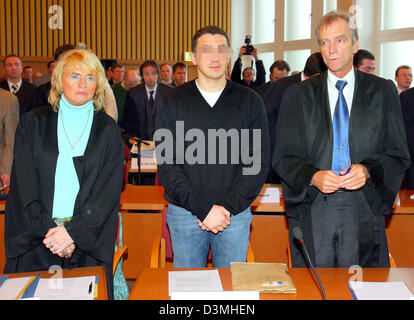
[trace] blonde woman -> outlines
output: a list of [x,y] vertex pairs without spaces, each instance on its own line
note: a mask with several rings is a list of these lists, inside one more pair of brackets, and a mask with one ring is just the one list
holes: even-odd
[[114,120],[104,113],[104,93],[107,80],[99,59],[91,51],[81,50],[70,50],[60,59],[53,74],[49,102],[52,106],[39,108],[25,115],[19,124],[16,132],[14,157],[9,197],[6,206],[5,246],[7,259],[3,273],[9,273],[45,270],[57,265],[64,268],[104,265],[106,272],[109,299],[113,297],[112,280],[112,264],[117,224],[117,215],[122,184],[123,146],[119,130]]

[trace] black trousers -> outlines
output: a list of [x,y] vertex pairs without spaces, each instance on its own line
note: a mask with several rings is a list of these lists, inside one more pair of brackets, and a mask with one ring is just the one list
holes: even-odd
[[[368,248],[368,254],[371,254],[370,250],[382,250],[381,257],[388,254],[388,248],[386,242],[385,229],[385,225],[381,226],[382,217],[376,216],[369,207],[362,190],[355,191],[341,191],[330,194],[319,193],[311,208],[312,229],[315,258],[315,263],[317,267],[342,267],[346,268],[355,265],[365,266],[361,259],[361,254],[362,248]],[[367,223],[372,239],[372,243],[380,244],[372,247],[370,242],[364,247],[361,246],[361,235],[367,231],[365,225],[360,225],[361,221],[361,215]]]
[[106,278],[108,298],[110,300],[114,300],[113,287],[113,277],[112,264],[97,260],[87,255],[77,247],[70,258],[61,258],[57,255],[54,254],[41,243],[37,246],[20,256],[13,258],[7,258],[3,273],[4,271],[5,274],[14,273],[30,272],[48,270],[53,266],[57,266],[63,269],[71,269],[81,267],[104,266]]

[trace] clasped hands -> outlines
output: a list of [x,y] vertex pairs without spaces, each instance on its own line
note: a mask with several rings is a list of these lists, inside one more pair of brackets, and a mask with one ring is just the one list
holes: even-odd
[[44,238],[43,243],[52,253],[57,255],[62,258],[70,258],[76,246],[75,246],[74,242],[67,232],[64,226],[58,226],[50,229],[47,233]]
[[204,231],[210,231],[216,234],[219,232],[221,232],[230,225],[231,219],[230,217],[231,215],[229,211],[223,207],[218,205],[213,205],[213,206],[208,214],[205,219],[201,223],[201,220],[197,220],[199,227]]
[[370,176],[366,167],[360,164],[356,164],[351,166],[350,172],[346,174],[347,169],[340,172],[339,175],[335,174],[332,170],[323,170],[316,172],[312,178],[311,183],[314,186],[318,188],[321,192],[329,194],[337,191],[341,188],[348,190],[356,190],[364,186],[367,180]]

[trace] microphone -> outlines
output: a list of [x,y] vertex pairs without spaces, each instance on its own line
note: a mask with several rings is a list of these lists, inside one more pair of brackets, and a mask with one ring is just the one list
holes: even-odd
[[293,227],[293,232],[296,239],[301,245],[302,248],[307,262],[310,266],[321,290],[323,297],[324,300],[327,300],[326,297],[324,289],[320,280],[312,263],[305,245],[302,232],[300,228],[299,227],[295,227],[294,229]]

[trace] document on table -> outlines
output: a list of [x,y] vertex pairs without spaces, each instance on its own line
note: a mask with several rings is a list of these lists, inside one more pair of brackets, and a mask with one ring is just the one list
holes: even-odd
[[275,187],[266,187],[262,189],[257,198],[260,203],[279,203],[280,201],[280,192],[279,188]]
[[87,277],[65,278],[60,278],[40,279],[38,285],[34,294],[34,297],[38,297],[42,300],[94,300],[95,276],[89,276]]
[[171,297],[171,292],[200,292],[219,291],[223,291],[221,280],[217,269],[215,270],[184,271],[169,271],[168,275],[169,285],[169,294]]
[[30,277],[11,278],[3,279],[5,280],[3,283],[0,288],[0,300],[11,300],[15,299],[32,278],[32,276],[28,276]]
[[353,281],[349,281],[349,287],[353,296],[355,300],[413,300],[413,295],[406,285],[403,281],[395,282],[375,282]]

